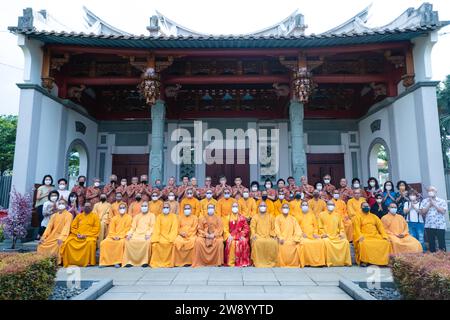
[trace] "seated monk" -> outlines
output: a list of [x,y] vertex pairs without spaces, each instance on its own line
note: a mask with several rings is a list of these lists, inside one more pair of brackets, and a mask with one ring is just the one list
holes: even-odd
[[[343,194],[341,191],[344,192],[346,191],[335,190],[333,193],[333,197],[332,201],[333,201],[335,205],[335,209],[341,216],[343,220],[344,228],[346,235],[348,241],[351,242],[353,241],[353,225],[351,219],[348,214],[347,210],[347,206],[343,199],[342,200]],[[345,180],[344,177],[341,181]]]
[[109,221],[114,217],[119,215],[119,207],[122,202],[128,203],[127,202],[125,198],[124,200],[123,194],[120,192],[116,192],[115,195],[115,201],[111,204],[110,217]]
[[318,221],[319,223],[319,233],[325,244],[326,248],[326,263],[328,267],[333,266],[352,266],[350,251],[350,246],[349,242],[346,238],[342,218],[340,214],[336,212],[334,202],[331,200],[327,202],[327,210],[320,213]]
[[57,203],[57,212],[51,216],[48,224],[43,235],[41,237],[37,249],[37,253],[47,255],[56,255],[58,266],[61,262],[61,247],[64,241],[66,240],[70,233],[72,220],[73,218],[72,214],[66,210],[67,203],[64,199],[60,199]]
[[385,230],[381,221],[378,217],[370,212],[370,208],[368,203],[364,202],[361,206],[362,213],[353,217],[354,231],[355,256],[356,262],[362,266],[367,266],[368,264],[381,265],[387,265],[389,261],[389,255],[391,252],[391,245],[388,240],[389,238],[385,231]]
[[319,234],[319,229],[317,219],[315,215],[309,208],[307,201],[302,201],[302,213],[298,217],[299,222],[302,232],[302,249],[304,260],[304,265],[313,267],[324,266],[326,265],[326,249],[325,242],[321,238]]
[[320,213],[326,211],[327,204],[326,203],[323,199],[320,198],[320,194],[321,195],[319,190],[315,189],[312,194],[314,196],[308,202],[310,209],[316,216],[316,218],[319,218]]
[[210,204],[208,207],[208,216],[199,218],[197,238],[195,242],[192,267],[208,266],[221,266],[223,263],[224,246],[223,241],[223,226],[222,219],[216,214],[214,205]]
[[153,213],[157,219],[158,215],[162,212],[163,205],[163,201],[160,199],[161,193],[157,188],[154,188],[151,193],[151,199],[149,202],[149,212]]
[[299,268],[304,266],[304,262],[302,248],[302,231],[295,217],[289,214],[289,203],[284,203],[281,208],[282,213],[275,218],[275,233],[277,237],[279,246],[278,247],[278,266],[283,267],[295,267]]
[[141,212],[134,217],[133,219],[131,228],[127,234],[123,259],[122,266],[128,267],[135,266],[140,266],[147,267],[149,264],[151,256],[151,236],[153,232],[155,221],[155,214],[148,212],[148,202],[144,201],[141,206]]
[[98,216],[92,212],[92,204],[87,201],[84,205],[84,209],[82,213],[76,216],[71,225],[71,233],[62,246],[61,250],[64,268],[73,265],[83,267],[96,264],[96,252],[97,238],[100,231],[100,222]]
[[129,205],[128,212],[133,218],[137,215],[141,213],[141,205],[143,204],[142,195],[141,193],[137,193],[134,199]]
[[178,235],[174,241],[173,256],[172,254],[173,265],[176,267],[181,267],[189,265],[192,265],[194,247],[197,235],[198,221],[198,217],[192,214],[192,209],[190,205],[186,204],[184,208],[183,215],[179,216],[178,227]]
[[258,213],[252,218],[250,226],[251,234],[251,257],[255,267],[274,267],[277,265],[278,251],[278,244],[275,233],[274,218],[267,211],[267,207],[266,202],[262,201],[258,207]]
[[419,241],[410,235],[409,232],[408,226],[405,219],[401,215],[397,214],[397,203],[391,203],[388,208],[389,213],[381,218],[381,221],[389,237],[392,247],[392,254],[407,253],[418,253],[423,251],[422,246]]
[[99,247],[101,242],[105,239],[108,233],[108,229],[109,221],[111,214],[111,205],[107,200],[107,196],[105,193],[101,193],[100,196],[100,201],[95,204],[93,208],[93,213],[97,215],[99,217],[100,225],[100,231],[97,240],[97,247]]
[[127,206],[126,202],[121,202],[118,208],[118,215],[115,216],[110,220],[108,236],[100,243],[100,259],[99,266],[110,266],[114,265],[117,269],[121,266],[123,259],[123,255],[125,243],[125,238],[127,234],[131,227],[133,218],[127,213]]
[[178,215],[170,213],[170,206],[168,202],[163,203],[162,213],[157,216],[151,240],[152,244],[152,254],[150,262],[150,266],[153,268],[164,268],[173,267],[172,253],[175,240],[178,234]]
[[183,215],[183,209],[186,204],[188,204],[191,206],[192,214],[198,217],[200,217],[201,213],[201,208],[200,201],[196,198],[194,196],[194,190],[192,187],[188,186],[185,189],[184,195],[185,195],[182,199],[179,206],[179,213],[178,213],[180,216]]
[[213,193],[213,188],[206,188],[204,195],[204,197],[201,201],[200,199],[200,205],[201,209],[200,212],[200,216],[206,216],[208,215],[207,210],[208,212],[208,205],[210,204],[214,204],[212,205],[217,206],[217,199],[216,201],[213,197],[214,191]]
[[230,214],[222,218],[224,225],[224,238],[226,242],[224,258],[224,265],[229,266],[246,267],[251,265],[250,256],[249,233],[249,228],[246,217],[240,212],[240,207],[238,201],[235,201],[232,205]]

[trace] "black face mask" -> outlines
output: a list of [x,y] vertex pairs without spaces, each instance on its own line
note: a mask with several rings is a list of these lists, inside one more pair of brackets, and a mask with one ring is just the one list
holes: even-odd
[[363,207],[362,210],[363,212],[368,213],[370,209],[369,207]]
[[135,197],[136,201],[140,201],[141,199],[141,197],[136,197],[136,199]]
[[295,199],[299,200],[300,198],[301,200],[301,194],[296,194],[295,197]]
[[104,198],[99,199],[102,201],[100,202],[104,202],[102,203],[106,202],[106,200],[108,199]]
[[313,197],[317,199],[318,197],[319,199],[319,194],[314,194]]
[[140,182],[143,184],[147,184],[147,182],[148,181],[144,180]]
[[79,184],[79,186],[83,187],[85,184],[85,182],[84,181],[80,181]]
[[263,195],[262,198],[262,200],[266,201],[268,197],[267,195]]
[[116,184],[118,182],[115,180],[111,180],[111,182],[110,180],[111,184]]

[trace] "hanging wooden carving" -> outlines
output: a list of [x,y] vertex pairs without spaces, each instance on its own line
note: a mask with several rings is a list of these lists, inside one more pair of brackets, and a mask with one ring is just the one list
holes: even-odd
[[306,67],[300,67],[293,73],[293,91],[294,97],[300,102],[305,104],[308,103],[314,87],[312,79],[311,74]]
[[148,106],[154,105],[160,96],[160,79],[159,74],[156,73],[154,68],[150,67],[145,70],[142,76],[142,81],[138,87],[141,93],[145,99]]

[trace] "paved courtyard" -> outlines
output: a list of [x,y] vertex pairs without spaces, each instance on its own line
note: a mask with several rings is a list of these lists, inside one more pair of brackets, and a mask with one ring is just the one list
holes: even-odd
[[[270,300],[280,299],[303,300],[349,300],[353,299],[337,286],[340,278],[348,279],[354,281],[368,281],[376,273],[380,281],[392,281],[392,276],[389,268],[362,268],[354,266],[352,267],[315,268],[271,268],[267,269],[214,267],[202,268],[167,268],[156,269],[135,267],[131,268],[106,268],[90,267],[81,269],[81,280],[92,280],[109,278],[113,280],[114,287],[99,298],[101,300],[226,300],[249,300],[253,299]],[[68,277],[65,269],[60,269],[58,273],[58,280],[64,280]]]

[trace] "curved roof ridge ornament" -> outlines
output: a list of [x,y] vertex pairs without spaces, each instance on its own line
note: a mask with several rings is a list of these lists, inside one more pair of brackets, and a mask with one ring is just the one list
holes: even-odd
[[132,34],[119,29],[111,25],[96,15],[85,6],[83,6],[83,10],[85,14],[84,16],[84,20],[86,24],[86,28],[89,30],[87,31],[95,34],[118,35],[128,36],[132,36]]
[[156,14],[150,17],[150,24],[147,28],[149,31],[151,36],[192,36],[197,37],[204,36],[208,36],[208,34],[195,31],[192,30],[179,24],[173,20],[170,19],[166,16],[159,12],[160,11],[155,10]]
[[339,34],[348,33],[357,33],[371,30],[366,25],[368,19],[370,10],[373,4],[371,3],[365,8],[354,16],[340,25],[322,33],[319,33],[319,35]]
[[252,36],[299,36],[304,35],[305,30],[307,26],[304,22],[304,15],[298,12],[298,9],[295,9],[290,15],[279,22],[271,26],[261,29],[257,31],[245,34],[243,35]]

